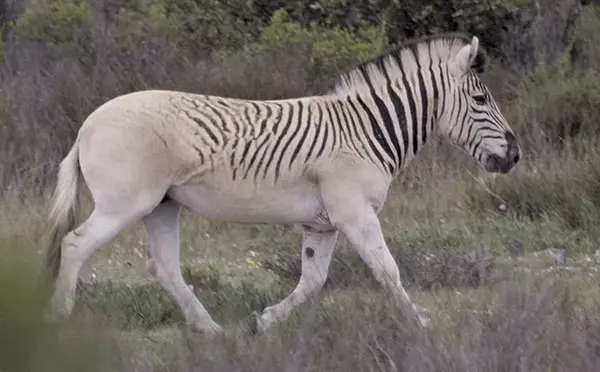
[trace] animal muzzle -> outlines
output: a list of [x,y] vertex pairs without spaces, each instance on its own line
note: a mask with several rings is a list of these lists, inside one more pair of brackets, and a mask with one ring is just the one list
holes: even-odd
[[487,159],[485,165],[486,171],[494,173],[501,173],[505,174],[509,172],[519,161],[521,157],[521,150],[519,145],[515,137],[512,133],[507,132],[505,136],[507,141],[507,148],[506,155],[502,156],[495,154],[490,154]]

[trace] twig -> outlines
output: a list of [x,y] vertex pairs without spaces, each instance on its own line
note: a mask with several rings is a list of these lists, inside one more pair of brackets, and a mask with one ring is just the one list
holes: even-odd
[[477,183],[481,184],[481,185],[488,194],[493,196],[506,205],[506,201],[501,197],[497,194],[490,190],[485,184],[484,180],[479,177],[474,176],[469,170],[466,170],[467,174],[469,174]]

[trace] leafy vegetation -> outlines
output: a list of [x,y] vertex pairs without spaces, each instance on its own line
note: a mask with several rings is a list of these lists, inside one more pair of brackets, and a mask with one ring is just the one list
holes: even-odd
[[[600,245],[600,160],[597,118],[600,113],[600,5],[572,0],[437,0],[433,1],[323,0],[307,1],[213,0],[29,0],[11,0],[0,5],[0,82],[0,201],[0,344],[15,346],[16,352],[0,354],[0,370],[79,369],[82,364],[108,370],[176,370],[188,367],[203,370],[435,370],[597,370],[600,338],[598,271],[590,256]],[[81,123],[98,105],[117,95],[141,89],[171,89],[256,99],[293,97],[324,92],[336,74],[378,54],[405,39],[418,35],[457,30],[477,34],[494,59],[485,78],[524,147],[525,160],[512,173],[492,178],[485,175],[464,155],[435,139],[394,184],[381,217],[388,245],[400,268],[402,279],[415,299],[434,313],[434,330],[427,334],[413,333],[385,298],[367,267],[341,237],[325,289],[315,304],[307,304],[279,329],[254,340],[245,334],[244,317],[280,300],[292,290],[301,274],[298,229],[287,226],[247,226],[205,221],[185,212],[182,219],[182,269],[187,282],[228,333],[217,341],[180,337],[181,315],[157,283],[149,280],[145,260],[145,234],[138,224],[124,232],[85,266],[78,293],[76,317],[58,330],[45,324],[33,280],[47,226],[47,197],[54,184],[58,163],[71,145]],[[566,248],[568,268],[553,268],[548,249]],[[525,250],[520,260],[508,259],[507,245],[517,239]],[[29,359],[24,357],[34,342],[38,345]]]

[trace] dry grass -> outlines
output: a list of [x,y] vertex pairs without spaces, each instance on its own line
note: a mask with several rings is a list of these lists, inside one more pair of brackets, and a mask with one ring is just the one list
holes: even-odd
[[[106,64],[82,67],[74,58],[52,56],[38,45],[23,45],[11,55],[0,73],[0,153],[5,160],[0,167],[0,339],[0,370],[63,370],[162,371],[538,371],[596,371],[600,366],[600,293],[598,268],[589,257],[600,245],[600,156],[595,118],[600,110],[599,78],[593,56],[599,53],[589,42],[574,74],[569,63],[531,73],[515,101],[502,102],[503,108],[526,147],[526,157],[513,173],[492,178],[480,172],[465,155],[434,140],[395,183],[380,218],[389,246],[400,267],[402,278],[415,300],[433,312],[433,328],[425,333],[413,332],[374,281],[368,269],[342,237],[332,263],[329,282],[314,303],[303,306],[286,322],[266,335],[254,338],[246,333],[244,318],[252,311],[277,302],[292,289],[299,277],[300,237],[297,226],[249,226],[206,221],[186,212],[182,219],[182,263],[185,276],[214,317],[228,328],[225,336],[212,339],[185,336],[180,313],[146,271],[145,235],[140,222],[130,227],[84,266],[75,318],[56,328],[45,323],[34,281],[45,236],[48,188],[53,184],[56,167],[83,118],[100,103],[116,94],[149,87],[178,89],[252,98],[277,98],[304,95],[325,84],[309,74],[301,47],[248,59],[241,54],[230,55],[224,60],[192,61],[177,55],[176,46],[158,41],[125,52],[110,48],[110,35],[91,35],[91,46],[104,53]],[[568,266],[554,270],[547,249],[566,248]],[[580,29],[590,34],[600,26],[595,8],[590,8]],[[521,241],[525,253],[521,260],[508,259],[508,241]],[[90,211],[90,200],[84,198],[84,211]],[[542,122],[540,128],[533,125],[535,119]]]
[[[108,320],[83,314],[58,327],[44,325],[35,288],[27,275],[26,265],[14,265],[19,262],[4,255],[0,291],[0,320],[2,350],[11,352],[0,355],[0,367],[5,370],[49,370],[76,371],[83,367],[100,371],[341,371],[345,370],[368,371],[519,371],[523,370],[594,371],[599,367],[600,327],[600,289],[597,284],[600,275],[592,270],[586,275],[577,275],[567,272],[538,275],[517,271],[496,284],[473,289],[439,289],[427,292],[412,292],[414,299],[430,310],[433,322],[428,332],[413,331],[383,293],[365,288],[325,291],[312,303],[307,303],[285,323],[262,336],[249,336],[243,318],[229,324],[225,335],[214,338],[187,334],[181,325],[156,326],[149,329],[123,329]],[[228,314],[227,305],[220,310]]]

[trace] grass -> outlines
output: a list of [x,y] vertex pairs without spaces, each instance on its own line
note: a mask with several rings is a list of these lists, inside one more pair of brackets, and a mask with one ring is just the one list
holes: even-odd
[[[362,286],[324,291],[311,303],[307,303],[286,322],[262,336],[253,337],[248,334],[243,318],[229,323],[225,335],[214,338],[188,334],[180,323],[158,324],[148,328],[123,328],[110,319],[80,312],[66,324],[51,328],[43,323],[36,292],[28,279],[28,265],[17,266],[15,258],[3,261],[0,312],[0,342],[4,351],[12,349],[0,356],[2,370],[55,370],[72,371],[85,369],[124,371],[340,371],[350,369],[360,371],[462,371],[571,370],[594,371],[599,366],[600,328],[600,289],[597,285],[600,274],[590,266],[584,276],[567,270],[548,272],[541,276],[539,272],[513,271],[501,281],[476,288],[440,288],[429,291],[410,291],[414,299],[429,309],[433,324],[428,332],[414,332],[383,293]],[[223,305],[215,315],[230,313],[238,304],[231,302]],[[116,291],[104,293],[104,301],[117,297]]]
[[[248,335],[244,319],[253,311],[277,302],[293,289],[299,274],[299,232],[296,227],[240,225],[205,221],[187,212],[182,217],[183,270],[187,279],[215,319],[228,328],[225,336],[212,340],[186,333],[178,310],[145,269],[145,237],[141,223],[131,226],[84,267],[74,318],[58,328],[50,328],[40,321],[30,327],[43,329],[50,344],[60,340],[57,352],[35,354],[39,364],[48,366],[51,360],[74,364],[88,362],[69,359],[82,354],[71,351],[68,341],[85,348],[99,370],[174,371],[184,370],[237,371],[274,370],[333,371],[350,369],[363,371],[438,370],[508,371],[517,370],[595,370],[600,364],[599,270],[590,257],[600,242],[593,226],[597,205],[593,203],[595,174],[590,171],[597,162],[598,151],[592,146],[578,146],[578,153],[558,152],[528,159],[509,175],[487,178],[455,151],[453,160],[444,160],[446,149],[432,145],[395,183],[381,217],[386,237],[413,299],[431,311],[434,325],[428,333],[413,333],[373,279],[365,265],[341,237],[332,263],[328,285],[313,302],[303,305],[286,323],[257,339]],[[14,306],[36,308],[35,296],[27,300],[27,293],[34,293],[25,279],[28,271],[13,268],[24,267],[35,273],[46,227],[45,200],[30,198],[5,204],[0,221],[0,246],[4,265],[0,311],[4,318],[21,314]],[[23,321],[1,333],[2,343],[13,345],[22,334],[35,335]],[[568,252],[567,268],[554,269],[546,249],[565,247]],[[523,260],[509,260],[507,249],[509,239],[521,240],[525,250]],[[589,223],[572,224],[562,216],[588,200],[590,208],[576,212]],[[526,203],[539,207],[544,213],[524,214]],[[9,265],[15,254],[28,265]],[[9,301],[16,293],[23,293],[22,303]],[[23,312],[27,320],[42,316],[34,309],[35,314]],[[497,210],[498,203],[506,203],[506,211]]]
[[[85,115],[103,99],[133,88],[157,86],[257,98],[305,95],[309,81],[304,60],[287,50],[251,61],[233,58],[225,65],[184,60],[171,69],[173,52],[166,46],[150,58],[144,46],[127,58],[152,61],[150,70],[131,74],[127,64],[95,69],[89,73],[59,63],[47,72],[22,74],[0,95],[0,132],[9,163],[0,168],[2,183],[0,218],[0,371],[42,370],[155,371],[560,371],[596,371],[600,366],[600,265],[594,264],[592,255],[600,246],[600,155],[596,125],[599,97],[595,44],[587,42],[576,74],[563,59],[555,66],[541,65],[526,77],[514,102],[502,102],[503,110],[525,146],[525,159],[512,173],[491,178],[474,166],[467,156],[434,140],[394,183],[380,219],[388,245],[399,266],[403,282],[415,301],[431,311],[433,323],[429,332],[414,332],[390,302],[362,261],[341,236],[325,288],[315,299],[299,308],[290,319],[261,337],[248,336],[245,320],[250,313],[280,301],[295,287],[300,274],[300,232],[298,227],[236,224],[205,221],[184,210],[181,222],[183,276],[216,320],[227,328],[225,335],[212,339],[186,333],[180,312],[146,270],[146,239],[141,223],[133,224],[84,266],[74,316],[62,325],[46,324],[41,295],[34,286],[47,227],[47,190],[53,182],[57,160]],[[597,8],[588,8],[580,32],[591,35],[598,27]],[[547,250],[566,248],[567,266],[555,268]],[[520,259],[510,259],[507,248],[510,240],[519,240],[525,251]],[[90,212],[90,199],[84,198],[84,212]],[[287,73],[272,75],[273,65]],[[136,81],[147,75],[144,85]]]

